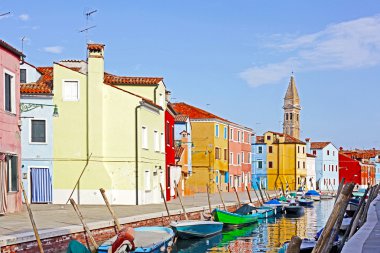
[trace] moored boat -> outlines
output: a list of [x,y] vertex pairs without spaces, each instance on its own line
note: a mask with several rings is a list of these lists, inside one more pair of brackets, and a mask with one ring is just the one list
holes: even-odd
[[300,206],[294,203],[293,203],[289,204],[290,205],[284,207],[284,210],[286,214],[295,215],[300,215],[304,214],[304,207],[302,206]]
[[300,198],[298,201],[299,205],[302,206],[309,206],[307,207],[313,206],[314,200],[310,199]]
[[286,204],[282,203],[279,201],[275,199],[272,200],[268,201],[263,204],[263,207],[267,207],[276,208],[276,212],[279,213],[281,213],[284,205]]
[[[302,242],[300,248],[300,253],[311,253],[313,250],[317,242],[318,241],[314,239],[310,239],[304,238],[306,239],[302,239]],[[334,253],[337,252],[338,248],[339,242],[334,242],[331,250],[330,253]],[[288,247],[289,243],[290,242],[285,242],[283,246],[279,251],[279,253],[285,253]]]
[[250,203],[242,206],[233,213],[237,214],[244,215],[256,213],[257,214],[259,219],[264,219],[272,217],[276,215],[277,214],[276,209],[276,208],[262,206],[260,207],[255,207]]
[[355,199],[351,199],[348,204],[346,210],[346,214],[348,217],[352,217],[357,209],[358,209],[359,203],[359,201]]
[[182,220],[180,221],[174,221],[170,223],[170,225],[173,230],[179,238],[186,239],[196,237],[207,237],[221,232],[223,228],[223,223],[221,222],[212,221],[190,220]]
[[334,197],[332,195],[328,194],[321,194],[320,199],[323,200],[331,199]]
[[225,226],[243,226],[251,224],[257,222],[260,215],[256,213],[252,214],[243,215],[235,213],[228,212],[223,210],[215,209],[213,212],[215,222],[216,221],[223,222]]
[[318,191],[312,190],[310,190],[306,192],[305,195],[306,198],[310,198],[315,201],[319,201],[321,200],[321,196],[320,193],[316,192]]

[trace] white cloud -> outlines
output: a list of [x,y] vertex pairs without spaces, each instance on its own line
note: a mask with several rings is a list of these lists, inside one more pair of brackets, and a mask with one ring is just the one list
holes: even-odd
[[376,15],[330,25],[323,30],[315,33],[298,36],[291,36],[287,35],[281,36],[271,36],[272,41],[268,43],[267,47],[280,53],[288,53],[292,56],[281,61],[264,65],[254,66],[245,70],[240,73],[240,77],[247,81],[253,87],[277,82],[288,76],[292,70],[296,70],[297,72],[317,70],[340,69],[351,69],[367,67],[380,64],[380,15]]
[[44,46],[43,51],[50,53],[58,54],[62,53],[63,49],[63,47],[59,46],[48,46],[50,47],[45,47]]
[[23,21],[26,21],[30,19],[28,18],[30,18],[28,14],[21,14],[20,16],[19,14],[19,19]]

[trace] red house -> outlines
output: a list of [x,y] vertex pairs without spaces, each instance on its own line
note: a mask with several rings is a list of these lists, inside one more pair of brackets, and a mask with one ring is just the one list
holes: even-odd
[[179,175],[177,175],[177,168],[175,158],[174,132],[174,120],[176,113],[169,101],[168,100],[167,107],[165,114],[165,141],[166,163],[166,200],[170,200],[171,196],[175,196],[174,185],[174,179],[178,184],[181,174],[181,170],[179,170]]
[[339,153],[339,182],[345,177],[345,183],[349,182],[353,182],[361,188],[365,188],[369,185],[375,185],[375,166],[364,159],[360,161],[353,158],[346,154]]

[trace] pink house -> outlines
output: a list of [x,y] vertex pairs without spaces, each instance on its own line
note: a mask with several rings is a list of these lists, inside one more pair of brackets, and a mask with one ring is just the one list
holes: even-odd
[[5,42],[0,40],[0,123],[0,215],[7,213],[15,212],[20,210],[22,205],[21,193],[19,185],[20,181],[21,148],[20,131],[19,123],[20,119],[20,61],[25,56],[20,52]]
[[245,127],[232,123],[230,123],[229,126],[229,184],[229,191],[233,191],[233,187],[235,187],[237,191],[241,192],[246,191],[246,186],[251,190],[251,141],[252,129]]

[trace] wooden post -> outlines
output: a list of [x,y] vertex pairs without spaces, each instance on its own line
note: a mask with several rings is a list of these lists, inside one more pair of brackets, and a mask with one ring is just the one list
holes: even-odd
[[43,253],[44,251],[42,245],[37,228],[36,224],[35,223],[34,219],[29,203],[28,198],[24,189],[23,183],[24,182],[20,181],[20,185],[23,193],[24,199],[28,212],[29,216],[33,229],[37,242],[39,249],[40,253]]
[[109,203],[108,199],[105,193],[105,190],[102,188],[99,189],[101,193],[107,207],[109,211],[110,212],[115,224],[115,225],[118,233],[121,229],[121,226],[110,204]]
[[266,189],[263,189],[264,193],[266,196],[269,202],[270,199],[270,196]]
[[253,187],[254,192],[256,196],[257,200],[259,204],[259,206],[263,204],[261,203],[260,198],[255,188]]
[[163,188],[161,183],[160,182],[161,195],[164,201],[164,203],[167,213],[169,221],[170,223],[170,219],[171,220],[169,211],[166,200]]
[[259,184],[256,182],[256,183],[258,187],[259,192],[262,199],[262,203],[264,204],[265,203],[265,199],[264,198]]
[[[358,207],[358,213],[354,220],[351,228],[350,231],[348,238],[349,239],[353,236],[356,231],[357,228],[359,224],[360,219],[364,211],[365,205],[366,205],[365,200],[365,196],[363,196],[364,202],[362,205],[363,206]],[[371,195],[372,189],[373,191],[372,187],[367,191],[369,191],[369,195]]]
[[287,197],[285,193],[284,187],[282,181],[281,182],[281,187],[283,194],[284,197]]
[[216,185],[217,187],[217,189],[222,203],[225,211],[226,209],[227,211],[226,206],[223,199],[220,189],[218,184]]
[[342,179],[339,185],[337,194],[335,200],[334,204],[335,203],[336,203],[337,200],[339,195],[340,195],[340,193],[342,190],[345,180],[345,178],[342,178]]
[[302,241],[302,239],[300,237],[296,236],[292,236],[291,241],[289,243],[288,247],[286,251],[286,253],[298,253],[300,252],[300,248]]
[[238,202],[238,207],[242,206],[241,205],[240,199],[237,192],[236,187],[233,187],[233,189],[236,195]]
[[372,195],[370,199],[369,197],[367,204],[368,202],[368,205],[366,205],[366,208],[363,215],[361,223],[361,226],[366,222],[367,218],[368,210],[371,203],[378,195],[380,185],[377,185],[373,186],[374,190]]
[[98,248],[99,247],[94,238],[91,232],[85,222],[83,216],[80,211],[74,199],[70,198],[70,202],[72,205],[80,220],[86,232],[89,237],[92,244],[95,248],[95,253]]
[[208,202],[210,214],[212,213],[211,203],[210,198],[209,190],[209,186],[207,183],[206,186],[207,192]]
[[187,220],[189,220],[188,216],[185,210],[185,208],[183,204],[182,199],[179,193],[176,181],[174,180],[175,191],[178,198],[180,202],[182,209],[184,213],[186,221]]
[[315,253],[330,252],[332,245],[332,244],[328,245],[330,237],[334,239],[335,235],[331,233],[335,224],[339,217],[342,213],[342,208],[343,210],[343,216],[344,214],[345,208],[344,208],[347,204],[350,198],[354,185],[353,183],[350,183],[345,185],[345,186],[338,197],[337,201],[334,205],[332,212],[324,228],[322,233],[319,238],[312,252],[313,253]]
[[251,195],[250,194],[248,186],[246,186],[246,188],[248,196],[250,203],[252,203]]

